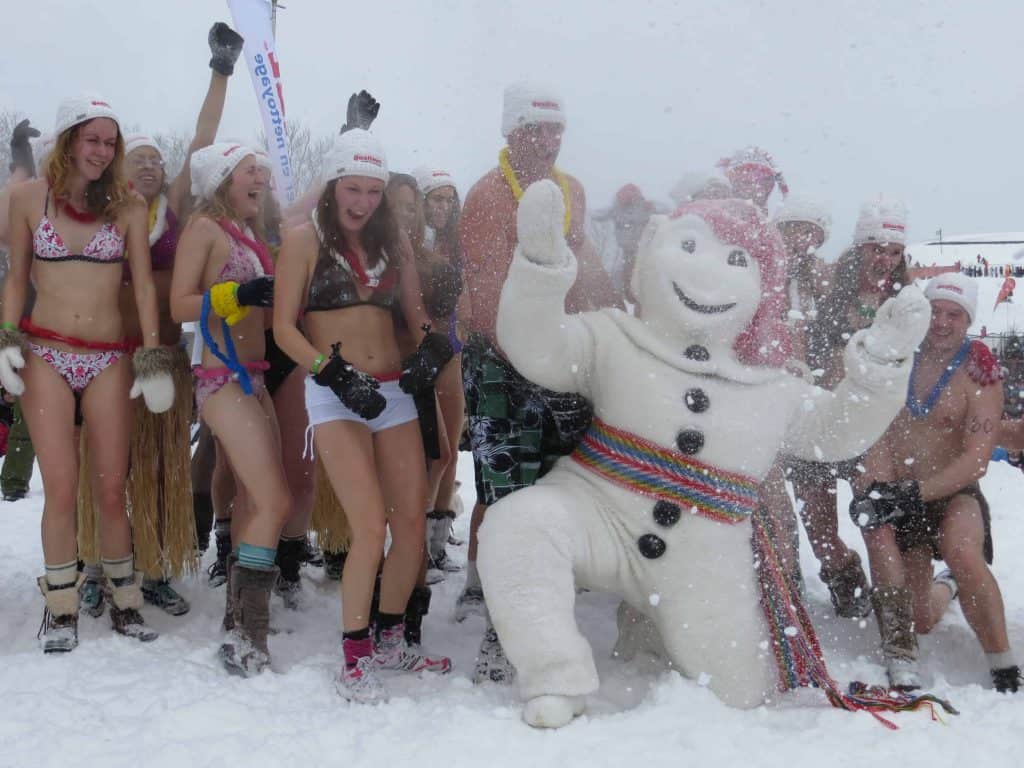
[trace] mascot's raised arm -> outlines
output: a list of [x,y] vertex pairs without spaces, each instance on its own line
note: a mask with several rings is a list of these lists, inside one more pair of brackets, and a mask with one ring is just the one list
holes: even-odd
[[929,326],[929,304],[914,286],[882,306],[872,327],[853,335],[846,350],[846,379],[832,392],[821,390],[783,370],[789,352],[782,319],[784,249],[777,233],[751,204],[738,200],[701,201],[682,206],[672,217],[653,216],[641,244],[632,284],[637,316],[612,309],[574,315],[564,313],[564,298],[575,277],[576,262],[562,235],[563,197],[553,182],[541,181],[528,188],[518,207],[518,245],[500,300],[496,332],[502,349],[519,372],[545,388],[581,393],[593,402],[595,419],[579,447],[534,486],[512,494],[491,507],[481,530],[479,568],[492,620],[526,698],[524,717],[531,725],[558,727],[583,710],[583,697],[599,687],[591,649],[578,630],[573,613],[576,584],[617,593],[654,621],[673,667],[691,677],[706,676],[713,691],[730,706],[749,707],[762,703],[777,685],[806,683],[813,658],[787,669],[774,664],[787,640],[770,605],[760,603],[764,575],[754,570],[751,517],[757,509],[758,486],[780,450],[815,461],[838,461],[861,454],[882,435],[903,404],[913,353]]

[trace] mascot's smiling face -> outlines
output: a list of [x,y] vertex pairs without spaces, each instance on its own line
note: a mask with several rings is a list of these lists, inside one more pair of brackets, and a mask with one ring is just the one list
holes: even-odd
[[644,319],[657,319],[660,327],[685,326],[700,333],[720,335],[733,340],[750,324],[760,301],[760,270],[757,260],[742,246],[722,242],[705,220],[695,215],[685,215],[673,220],[661,216],[654,222],[634,275],[634,293],[643,309]]
[[653,216],[643,236],[630,286],[640,308],[640,317],[669,343],[677,346],[685,334],[731,341],[741,362],[750,365],[781,365],[789,355],[788,336],[782,324],[785,270],[785,251],[778,233],[749,202],[731,199],[700,201],[684,205],[672,216]]

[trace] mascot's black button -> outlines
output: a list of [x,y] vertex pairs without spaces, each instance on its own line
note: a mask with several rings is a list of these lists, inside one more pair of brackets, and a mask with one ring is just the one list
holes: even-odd
[[656,559],[662,556],[666,550],[666,543],[659,536],[652,534],[645,534],[638,539],[638,547],[641,554],[648,559]]
[[684,402],[691,412],[700,413],[705,411],[709,408],[710,402],[709,398],[705,391],[699,388],[694,388],[687,390],[684,396]]
[[688,347],[684,352],[684,356],[690,360],[701,361],[706,361],[710,359],[710,352],[703,346],[695,344]]
[[677,436],[676,440],[677,446],[681,452],[688,455],[692,455],[697,453],[702,449],[705,439],[703,433],[698,430],[683,430]]
[[668,527],[675,525],[681,519],[681,510],[678,505],[664,500],[659,500],[656,504],[653,511],[653,516],[656,523],[661,526]]

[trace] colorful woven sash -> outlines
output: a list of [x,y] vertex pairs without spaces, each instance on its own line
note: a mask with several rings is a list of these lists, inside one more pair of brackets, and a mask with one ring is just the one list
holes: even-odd
[[753,478],[731,472],[691,459],[625,431],[617,429],[595,418],[571,458],[613,483],[638,494],[673,503],[709,519],[732,524],[748,519],[757,507],[759,482]]

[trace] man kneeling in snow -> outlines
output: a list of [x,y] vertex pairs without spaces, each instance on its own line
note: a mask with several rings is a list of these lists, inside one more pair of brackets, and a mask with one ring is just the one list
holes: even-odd
[[[854,522],[861,526],[869,555],[873,588],[872,601],[879,626],[890,685],[908,690],[919,687],[916,634],[928,633],[957,595],[964,614],[986,654],[996,690],[1016,693],[1022,678],[1009,646],[1003,603],[998,585],[988,566],[993,556],[988,505],[977,483],[985,473],[998,436],[1003,397],[999,364],[982,342],[967,340],[967,331],[976,313],[977,285],[961,273],[934,277],[925,292],[933,310],[929,331],[916,357],[905,407],[864,461],[866,470],[850,508]],[[932,559],[945,560],[948,567],[932,579]]]

